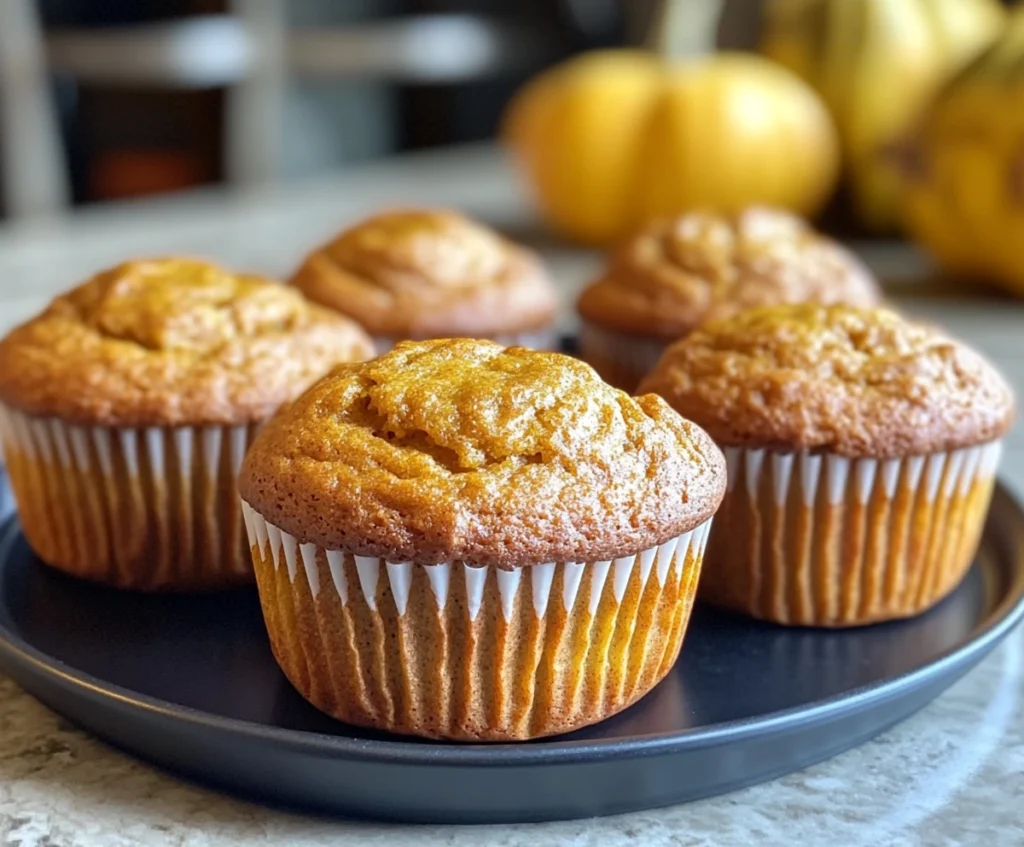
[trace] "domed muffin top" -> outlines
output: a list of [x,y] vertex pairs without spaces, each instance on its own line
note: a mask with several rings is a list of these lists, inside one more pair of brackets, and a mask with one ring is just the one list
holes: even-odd
[[754,207],[732,216],[701,211],[655,222],[621,245],[612,255],[603,275],[582,292],[577,306],[584,319],[611,330],[672,340],[688,333],[704,321],[725,317],[755,306],[797,302],[842,303],[859,306],[874,306],[881,298],[874,278],[853,254],[786,212]]
[[262,419],[336,364],[373,355],[371,341],[354,322],[307,302],[298,291],[259,277],[234,274],[209,263],[190,259],[133,260],[101,273],[80,286],[56,298],[43,313],[15,329],[0,342],[0,401],[30,415],[55,416],[74,423],[119,426],[239,423]]
[[381,214],[359,223],[310,254],[290,281],[311,299],[352,317],[375,335],[393,338],[423,338],[464,335],[487,336],[539,329],[553,321],[557,303],[550,282],[537,256],[461,215],[445,210],[406,210]]
[[993,366],[977,352],[935,328],[908,321],[890,310],[804,304],[761,308],[706,325],[670,347],[639,390],[661,394],[676,410],[704,426],[720,445],[821,450],[851,457],[896,458],[973,446],[1002,436],[1012,424],[1015,403],[1010,388]]
[[279,414],[261,431],[242,465],[239,484],[242,498],[269,521],[303,541],[364,555],[425,564],[454,561],[507,568],[554,561],[594,561],[634,554],[695,527],[713,514],[725,492],[724,458],[705,433],[654,396],[634,398],[603,383],[587,365],[566,356],[464,339],[402,343],[384,356],[366,363],[340,366]]

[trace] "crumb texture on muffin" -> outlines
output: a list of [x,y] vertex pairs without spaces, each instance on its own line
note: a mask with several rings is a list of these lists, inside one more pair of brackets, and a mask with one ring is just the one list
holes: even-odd
[[759,308],[706,326],[670,347],[652,373],[641,383],[641,390],[662,395],[678,412],[700,423],[721,445],[817,450],[852,457],[891,458],[947,451],[988,442],[1005,434],[1012,422],[1015,407],[1012,391],[1000,374],[982,355],[931,326],[914,323],[889,310],[803,305]]
[[723,318],[754,306],[810,301],[823,304],[840,303],[867,307],[879,303],[880,293],[873,276],[851,252],[816,231],[798,217],[776,210],[753,207],[732,216],[697,210],[677,218],[656,221],[622,244],[613,254],[603,276],[583,291],[577,305],[584,319],[612,330],[671,339],[684,335],[705,320]]
[[591,561],[631,555],[696,527],[716,511],[725,490],[724,458],[704,431],[675,414],[658,396],[633,398],[603,383],[587,365],[566,356],[463,339],[399,344],[391,353],[367,363],[340,366],[265,426],[243,464],[239,485],[243,499],[267,520],[304,542],[362,555],[427,564],[458,561],[506,568],[536,563]]
[[421,210],[385,212],[355,225],[310,254],[290,281],[313,300],[352,317],[375,335],[392,337],[423,338],[457,335],[486,336],[537,329],[552,322],[557,305],[552,286],[537,256],[489,229],[449,210]]
[[263,418],[335,364],[372,355],[372,342],[355,323],[307,301],[294,289],[255,276],[237,275],[203,261],[176,258],[130,261],[99,274],[81,286],[55,299],[42,314],[15,329],[0,344],[0,400],[24,413],[92,425],[119,426],[245,423]]

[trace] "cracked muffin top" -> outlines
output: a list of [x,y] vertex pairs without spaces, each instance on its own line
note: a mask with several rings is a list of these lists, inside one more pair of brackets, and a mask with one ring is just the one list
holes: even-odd
[[351,317],[376,336],[419,339],[452,336],[489,336],[532,331],[552,323],[557,305],[553,289],[538,256],[481,225],[449,210],[423,210],[388,211],[346,230],[308,256],[290,281],[311,299]]
[[610,330],[671,340],[681,337],[705,321],[727,317],[750,307],[798,302],[837,303],[871,307],[880,301],[879,289],[872,275],[851,252],[819,233],[797,217],[782,211],[753,207],[734,215],[698,211],[653,223],[616,249],[601,277],[581,292],[577,308],[584,319]]
[[657,366],[642,383],[639,390],[661,394],[677,411],[704,426],[720,445],[820,450],[852,457],[897,458],[973,446],[1001,437],[1013,423],[1014,401],[1011,389],[999,373],[981,354],[933,327],[912,322],[889,310],[802,305],[759,308],[709,324],[668,348]]
[[15,329],[0,342],[0,401],[26,414],[57,417],[76,424],[113,426],[232,424],[261,420],[336,364],[372,356],[372,342],[355,323],[306,301],[298,291],[259,277],[235,274],[203,261],[172,258],[130,261],[98,274],[82,285],[56,298],[43,313]]
[[714,514],[725,491],[723,455],[701,429],[673,412],[661,398],[651,395],[634,398],[603,383],[588,365],[566,356],[464,339],[402,343],[377,360],[340,366],[273,418],[257,437],[241,468],[239,486],[243,499],[270,522],[304,542],[363,555],[428,564],[457,561],[508,568],[547,562],[604,560],[634,554],[695,527]]

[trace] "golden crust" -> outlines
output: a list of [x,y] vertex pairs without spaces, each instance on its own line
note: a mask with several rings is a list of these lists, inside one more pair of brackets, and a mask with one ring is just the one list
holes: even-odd
[[345,231],[309,255],[290,281],[311,299],[351,317],[377,336],[420,339],[463,335],[483,337],[536,330],[553,322],[557,305],[553,288],[538,257],[469,219],[447,210],[406,210],[379,214]]
[[0,401],[30,415],[58,417],[71,423],[110,426],[233,424],[261,420],[336,364],[372,356],[372,342],[356,324],[308,302],[295,290],[255,276],[235,275],[206,262],[175,258],[131,261],[101,273],[79,287],[55,299],[42,314],[13,330],[0,344]]
[[546,562],[600,560],[634,554],[693,528],[715,512],[724,493],[724,459],[704,431],[677,415],[657,396],[634,398],[603,383],[591,368],[571,357],[465,339],[402,343],[385,356],[363,364],[340,366],[273,419],[261,432],[243,464],[238,485],[243,498],[272,523],[305,542],[352,553],[427,564],[458,561],[508,568]]
[[872,275],[853,254],[786,212],[754,207],[732,216],[700,211],[653,223],[614,251],[602,276],[582,292],[577,307],[583,318],[607,329],[671,340],[679,338],[707,320],[724,318],[750,307],[785,303],[810,302],[873,306],[880,301],[880,292]]
[[677,411],[704,426],[719,444],[827,451],[850,457],[894,458],[945,451],[992,441],[1008,431],[1015,411],[1012,391],[999,373],[979,353],[930,326],[913,323],[888,310],[806,305],[757,308],[728,319],[711,323],[670,347],[639,390],[662,395]]

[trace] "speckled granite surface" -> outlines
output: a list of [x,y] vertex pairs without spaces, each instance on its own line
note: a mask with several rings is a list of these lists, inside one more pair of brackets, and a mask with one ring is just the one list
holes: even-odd
[[[925,710],[874,741],[806,771],[727,796],[678,807],[603,819],[511,827],[399,827],[306,817],[258,806],[180,781],[84,735],[0,676],[0,847],[179,847],[358,845],[570,845],[602,847],[625,845],[722,845],[864,847],[946,847],[950,845],[1024,845],[1024,631],[1018,630],[991,656]],[[522,234],[526,214],[509,178],[491,151],[467,151],[396,162],[343,178],[247,195],[185,198],[149,207],[101,209],[68,222],[52,222],[26,231],[0,231],[0,331],[41,307],[52,294],[94,270],[130,255],[183,253],[207,255],[241,267],[283,274],[305,250],[341,223],[380,204],[421,202],[458,205]],[[1024,396],[1024,304],[969,298],[961,290],[924,296],[916,279],[922,267],[904,251],[873,248],[867,258],[888,278],[908,309],[945,323],[980,346],[1002,365]],[[547,250],[567,301],[594,267],[594,256],[553,247]],[[1018,428],[1009,439],[1002,472],[1018,493],[1024,491],[1024,444]]]
[[925,710],[876,740],[809,770],[723,797],[672,808],[603,819],[503,827],[419,827],[353,823],[299,816],[250,804],[178,780],[118,752],[76,730],[6,680],[0,680],[0,844],[22,847],[234,846],[347,847],[378,845],[449,845],[457,847],[488,845],[591,845],[595,847],[733,845],[764,847],[810,845],[938,847],[946,845],[1019,845],[1024,843],[1024,707],[1021,700],[1024,632],[1017,631],[1003,647]]

